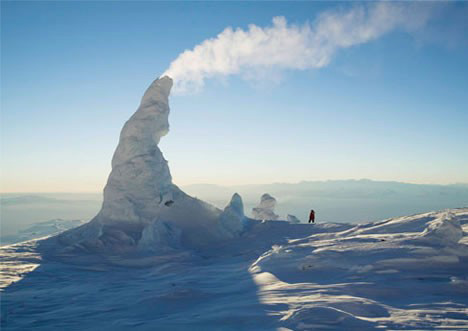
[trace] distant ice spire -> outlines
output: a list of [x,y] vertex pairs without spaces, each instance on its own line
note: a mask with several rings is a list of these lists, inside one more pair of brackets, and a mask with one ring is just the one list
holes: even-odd
[[276,199],[269,194],[267,193],[266,193],[261,196],[261,200],[259,205],[256,207],[252,209],[253,218],[259,220],[278,220],[279,216],[273,212],[276,205]]

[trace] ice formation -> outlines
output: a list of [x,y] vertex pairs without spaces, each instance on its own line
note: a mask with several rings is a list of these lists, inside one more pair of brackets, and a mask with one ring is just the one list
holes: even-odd
[[224,210],[220,217],[220,222],[223,229],[225,229],[229,236],[233,236],[237,235],[241,233],[245,225],[247,219],[244,214],[244,211],[242,199],[239,194],[235,193],[232,198],[228,206]]
[[120,252],[137,249],[153,251],[164,251],[181,247],[200,248],[227,237],[234,236],[242,230],[243,212],[242,201],[238,195],[234,196],[230,204],[223,213],[217,208],[190,196],[173,184],[168,164],[158,146],[160,139],[169,132],[169,104],[168,99],[172,84],[172,79],[166,76],[154,81],[145,93],[137,110],[125,124],[121,132],[119,143],[112,159],[112,169],[105,188],[102,208],[92,221],[79,228],[63,233],[59,238],[60,244],[84,247],[89,250]]
[[276,199],[269,194],[267,193],[266,193],[261,196],[260,204],[256,207],[252,209],[252,214],[254,219],[261,220],[279,220],[279,215],[275,214],[274,209],[276,205]]
[[301,222],[296,216],[289,214],[287,216],[287,220],[289,223],[296,224],[300,224]]

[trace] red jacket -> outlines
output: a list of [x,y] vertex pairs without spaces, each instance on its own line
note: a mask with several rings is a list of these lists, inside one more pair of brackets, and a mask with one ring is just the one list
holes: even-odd
[[315,212],[312,210],[310,213],[309,217],[309,221],[312,221],[310,220],[314,221],[315,219]]

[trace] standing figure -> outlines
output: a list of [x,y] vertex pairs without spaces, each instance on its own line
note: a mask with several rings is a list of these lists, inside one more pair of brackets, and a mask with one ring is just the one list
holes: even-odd
[[311,210],[310,212],[309,219],[308,223],[315,223],[315,214],[314,210]]

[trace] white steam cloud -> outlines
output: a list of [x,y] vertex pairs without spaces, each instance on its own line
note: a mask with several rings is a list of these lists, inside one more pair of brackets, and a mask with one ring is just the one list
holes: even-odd
[[168,69],[163,75],[167,75],[174,79],[174,89],[176,93],[192,92],[202,88],[207,78],[240,75],[248,80],[254,78],[258,73],[288,69],[303,70],[326,67],[338,50],[374,40],[395,29],[411,32],[424,26],[431,15],[432,6],[427,4],[398,2],[399,3],[379,2],[371,4],[355,6],[347,9],[323,12],[314,22],[301,25],[289,24],[284,17],[274,17],[272,26],[262,27],[251,24],[247,30],[227,28],[214,38],[206,40],[192,49],[184,51],[171,63]]

